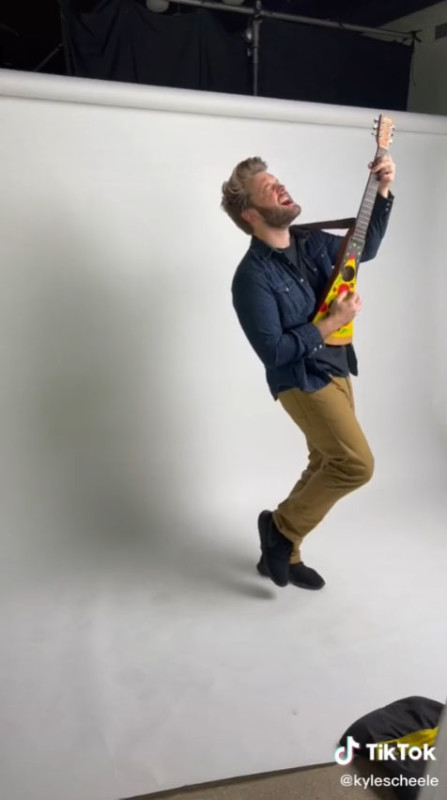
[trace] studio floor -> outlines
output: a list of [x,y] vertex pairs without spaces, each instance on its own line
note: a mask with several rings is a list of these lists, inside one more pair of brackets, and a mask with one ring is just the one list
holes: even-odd
[[[131,800],[298,800],[369,800],[394,800],[394,796],[389,788],[382,786],[364,788],[360,785],[342,785],[342,778],[346,782],[346,775],[352,776],[352,780],[361,778],[368,779],[372,769],[365,764],[359,765],[355,764],[346,768],[329,765],[287,772],[204,787],[196,787],[184,790],[135,798]],[[386,773],[375,770],[373,775],[383,777]]]
[[[20,571],[12,543],[3,564],[1,699],[2,779],[9,800],[113,800],[332,762],[339,735],[359,716],[409,694],[423,694],[445,703],[446,670],[445,497],[440,489],[424,483],[389,490],[379,482],[338,506],[306,546],[305,560],[319,569],[328,583],[321,592],[307,592],[291,586],[281,590],[255,572],[258,549],[255,524],[250,509],[240,509],[237,521],[210,515],[200,532],[191,528],[162,531],[153,540],[95,547],[59,557],[42,547],[20,554]],[[336,771],[293,777],[270,777],[254,785],[257,797],[286,800],[296,781],[326,778],[332,787],[330,798],[344,798]],[[190,795],[195,800],[229,800],[237,795],[227,786]],[[298,796],[314,800],[328,796],[325,789],[305,790]],[[71,755],[76,746],[84,753],[82,775]],[[237,790],[238,800],[251,798],[249,783]]]

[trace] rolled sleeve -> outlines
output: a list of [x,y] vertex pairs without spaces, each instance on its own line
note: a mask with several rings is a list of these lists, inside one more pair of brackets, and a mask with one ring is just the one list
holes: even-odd
[[387,229],[390,214],[394,200],[394,195],[390,192],[387,198],[379,194],[377,195],[366,236],[364,249],[362,255],[361,261],[366,261],[371,260],[376,256],[383,238]]
[[[371,260],[376,256],[383,238],[387,229],[389,217],[394,201],[394,195],[390,192],[389,196],[385,198],[381,195],[377,194],[366,235],[364,248],[362,253],[361,262]],[[336,264],[341,246],[345,238],[338,235],[322,232],[322,240],[327,250],[332,265]]]
[[317,326],[312,323],[307,323],[299,326],[299,335],[305,343],[306,349],[305,355],[314,355],[325,345],[321,334]]

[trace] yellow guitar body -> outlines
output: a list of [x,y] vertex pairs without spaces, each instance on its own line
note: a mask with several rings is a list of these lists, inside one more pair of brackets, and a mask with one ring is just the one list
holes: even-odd
[[[318,322],[326,318],[331,304],[336,297],[345,292],[354,292],[356,288],[357,278],[357,273],[360,254],[355,244],[351,243],[351,246],[347,248],[347,253],[344,259],[342,267],[329,289],[312,322]],[[326,344],[333,345],[344,345],[349,344],[353,341],[354,326],[352,321],[328,337],[325,341]]]

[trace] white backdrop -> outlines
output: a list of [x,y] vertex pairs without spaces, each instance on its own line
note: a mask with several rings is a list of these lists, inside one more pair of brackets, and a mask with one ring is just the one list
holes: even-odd
[[306,554],[328,579],[327,591],[311,598],[290,588],[281,593],[255,576],[257,513],[282,499],[303,467],[305,452],[299,435],[267,391],[262,367],[244,339],[231,305],[230,279],[249,242],[219,210],[221,184],[238,160],[261,154],[303,206],[303,221],[356,214],[375,146],[369,135],[374,111],[154,89],[2,72],[0,78],[1,237],[2,291],[0,295],[2,448],[1,453],[1,615],[3,655],[0,668],[2,782],[9,800],[103,800],[220,778],[331,760],[333,743],[353,717],[409,692],[444,698],[445,654],[438,643],[444,627],[446,550],[444,537],[447,398],[443,312],[446,192],[447,124],[444,119],[398,114],[394,156],[398,164],[395,206],[379,257],[361,268],[360,286],[365,308],[355,327],[361,375],[355,384],[359,414],[376,456],[375,481],[339,505],[308,542]]

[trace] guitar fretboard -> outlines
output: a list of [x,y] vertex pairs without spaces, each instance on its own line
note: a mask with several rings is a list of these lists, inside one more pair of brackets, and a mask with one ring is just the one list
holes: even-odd
[[[375,174],[371,173],[367,182],[366,188],[362,199],[353,234],[353,239],[360,244],[364,244],[368,227],[378,191],[379,183]],[[384,155],[388,151],[380,147],[377,150],[375,158],[376,159]]]

